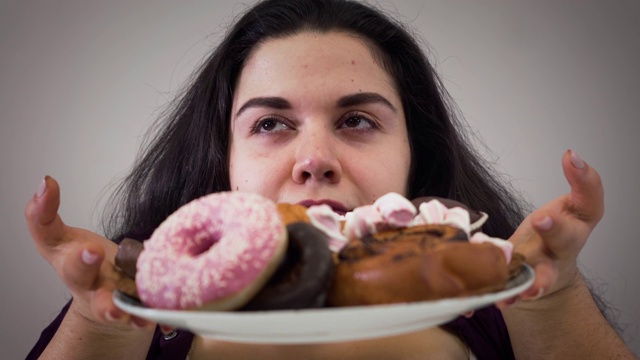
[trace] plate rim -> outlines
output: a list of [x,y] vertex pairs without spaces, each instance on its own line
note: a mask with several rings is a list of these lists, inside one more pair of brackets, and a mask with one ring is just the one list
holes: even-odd
[[[459,309],[449,317],[446,313],[434,323],[420,317],[425,325],[422,329],[439,325],[457,317],[462,313],[487,306],[501,300],[510,298],[526,290],[534,282],[535,274],[530,264],[522,264],[523,270],[515,277],[510,279],[506,289],[490,293],[461,297],[406,303],[326,308],[248,311],[167,310],[150,308],[143,305],[137,300],[117,290],[113,294],[113,301],[117,307],[128,313],[148,320],[178,327],[206,337],[240,342],[288,344],[345,341],[385,336],[384,328],[378,335],[356,334],[349,334],[339,329],[314,331],[312,329],[302,334],[297,330],[291,332],[292,338],[285,338],[287,333],[272,336],[274,329],[254,331],[250,335],[239,332],[221,330],[219,324],[226,322],[242,326],[242,322],[268,322],[288,320],[294,317],[304,316],[311,321],[329,316],[339,316],[347,314],[351,317],[359,315],[370,315],[380,311],[401,313],[419,311],[453,308]],[[206,319],[214,326],[208,329],[193,325],[194,321],[200,323]],[[420,330],[421,326],[417,325],[404,332]],[[396,326],[402,328],[402,322]],[[392,333],[403,333],[398,330]]]

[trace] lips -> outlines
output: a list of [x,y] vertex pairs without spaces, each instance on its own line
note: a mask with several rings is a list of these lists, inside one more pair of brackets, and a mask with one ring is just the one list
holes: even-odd
[[341,203],[337,201],[331,200],[324,199],[320,200],[305,200],[297,203],[308,208],[312,206],[320,205],[324,204],[330,206],[332,210],[336,213],[340,215],[345,215],[350,210],[346,206]]

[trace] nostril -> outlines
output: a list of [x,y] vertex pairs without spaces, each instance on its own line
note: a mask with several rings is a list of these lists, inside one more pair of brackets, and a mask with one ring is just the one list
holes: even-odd
[[309,181],[330,182],[332,183],[340,181],[341,173],[340,164],[334,159],[327,159],[320,156],[312,157],[310,156],[305,159],[296,161],[292,173],[294,181],[298,183],[304,183]]
[[333,179],[335,174],[334,175],[334,171],[327,171],[324,173],[324,177],[328,179]]

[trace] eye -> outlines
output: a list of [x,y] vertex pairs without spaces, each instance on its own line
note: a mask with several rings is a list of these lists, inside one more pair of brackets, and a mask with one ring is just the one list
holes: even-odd
[[348,114],[344,117],[342,122],[339,127],[351,129],[362,130],[374,129],[378,127],[375,121],[364,115],[358,112],[354,112]]
[[271,133],[283,131],[291,129],[292,128],[282,120],[275,117],[266,117],[261,119],[255,124],[252,133]]

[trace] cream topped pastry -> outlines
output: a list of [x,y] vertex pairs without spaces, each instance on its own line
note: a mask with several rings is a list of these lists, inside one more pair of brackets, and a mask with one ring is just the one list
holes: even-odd
[[391,193],[380,198],[373,204],[360,207],[347,214],[342,234],[348,239],[337,254],[336,273],[329,295],[329,306],[353,306],[413,302],[482,294],[503,289],[509,278],[518,273],[524,259],[520,254],[513,254],[513,245],[508,241],[488,236],[480,231],[488,216],[482,212],[470,210],[463,204],[447,199],[423,197],[409,201],[398,194]]
[[[488,242],[501,248],[506,258],[510,260],[513,246],[507,241],[497,238],[493,238],[478,232],[488,218],[488,214],[478,211],[472,211],[462,204],[452,200],[433,197],[425,197],[410,201],[401,195],[391,192],[379,198],[371,205],[360,206],[342,216],[335,213],[330,206],[325,204],[312,206],[307,209],[307,214],[312,224],[328,235],[331,250],[337,252],[346,244],[349,239],[361,238],[382,231],[425,225],[448,225],[461,230],[465,233],[470,242],[475,243]],[[418,208],[413,204],[418,202]]]

